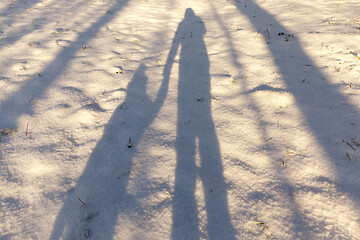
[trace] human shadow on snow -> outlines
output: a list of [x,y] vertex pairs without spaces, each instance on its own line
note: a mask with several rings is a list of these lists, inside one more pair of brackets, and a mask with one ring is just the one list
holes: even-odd
[[[146,93],[146,85],[148,80],[145,74],[146,66],[142,63],[134,74],[132,81],[128,85],[126,98],[123,103],[118,106],[105,128],[103,136],[94,149],[82,174],[79,178],[72,193],[69,194],[62,207],[56,219],[50,240],[65,239],[83,239],[90,237],[93,239],[112,239],[113,237],[118,215],[122,209],[128,208],[124,204],[129,197],[126,190],[131,173],[132,162],[137,150],[137,146],[145,131],[153,121],[157,115],[167,95],[168,83],[169,78],[164,78],[155,100],[151,100]],[[85,203],[82,207],[80,200]],[[129,138],[131,138],[131,145],[129,145]]]
[[16,119],[23,114],[31,115],[33,113],[31,100],[34,99],[41,98],[46,90],[63,72],[75,56],[78,50],[81,50],[84,45],[92,38],[93,38],[98,31],[115,17],[127,3],[130,0],[121,0],[123,1],[118,1],[110,7],[112,14],[105,13],[100,19],[83,32],[79,34],[78,38],[67,47],[62,50],[55,58],[52,62],[51,61],[41,73],[26,81],[24,85],[20,89],[7,99],[0,103],[0,129],[7,128],[17,129]]
[[[227,199],[227,188],[224,176],[220,150],[211,113],[210,77],[209,70],[210,65],[208,55],[203,36],[207,31],[201,18],[195,15],[192,9],[187,8],[183,21],[179,25],[170,52],[168,63],[172,65],[177,52],[181,45],[180,55],[178,93],[176,150],[177,156],[173,202],[173,208],[172,239],[199,239],[205,236],[200,232],[199,211],[195,194],[197,187],[197,179],[202,182],[205,199],[205,206],[207,217],[207,233],[209,239],[235,239],[235,231],[231,222]],[[199,161],[196,159],[199,152]]]

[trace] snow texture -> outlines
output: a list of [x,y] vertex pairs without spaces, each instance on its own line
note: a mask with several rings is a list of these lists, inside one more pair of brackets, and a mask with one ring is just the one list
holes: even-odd
[[359,0],[296,0],[292,1],[270,0],[201,0],[197,1],[119,0],[4,0],[0,5],[0,240],[163,239],[183,240],[200,239],[360,239],[360,15]]

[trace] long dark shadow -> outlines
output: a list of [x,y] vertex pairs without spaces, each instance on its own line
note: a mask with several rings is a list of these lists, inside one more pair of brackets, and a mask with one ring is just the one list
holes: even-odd
[[[17,28],[12,28],[13,32],[10,36],[1,39],[0,44],[0,50],[6,46],[10,45],[16,42],[23,37],[31,33],[42,29],[44,27],[36,21],[38,20],[43,22],[46,17],[57,18],[50,12],[45,11],[50,7],[44,7],[43,12],[33,22],[29,22],[25,25],[20,28],[16,29]],[[6,26],[4,25],[10,26],[18,21],[24,21],[19,17],[25,12],[27,12],[41,0],[37,0],[32,2],[27,2],[28,6],[22,6],[22,4],[20,9],[16,9],[16,7],[17,3],[14,2],[15,6],[14,7],[15,9],[9,8],[0,13],[0,16],[5,16],[9,14],[12,14],[16,16],[8,16],[4,21],[0,22],[0,26]],[[81,9],[81,5],[88,4],[88,1],[84,0],[82,2],[77,4],[72,8],[77,10]],[[62,13],[57,12],[58,15]]]
[[[126,189],[129,181],[134,154],[136,153],[138,144],[148,126],[152,123],[164,102],[165,98],[167,94],[169,78],[165,77],[158,92],[156,99],[153,101],[146,95],[146,85],[148,81],[146,74],[145,75],[146,66],[142,63],[135,73],[132,80],[128,85],[126,98],[122,104],[117,108],[106,126],[102,139],[97,144],[89,159],[87,164],[82,174],[78,180],[73,192],[69,194],[60,211],[55,222],[50,240],[65,239],[81,239],[88,237],[105,240],[112,239],[113,237],[118,215],[124,209],[129,208],[124,204],[128,196]],[[82,207],[80,200],[85,203]],[[129,138],[131,138],[131,145],[129,145]]]
[[[10,13],[11,14],[15,14],[17,15],[22,13],[28,11],[35,5],[41,1],[39,0],[34,0],[30,1],[26,1],[26,2],[27,5],[25,7],[23,2],[18,3],[15,1],[9,1],[9,2],[5,8],[0,12],[0,17],[5,16]],[[1,20],[0,25],[8,24],[6,23],[11,23],[15,21],[15,19],[6,19],[6,21],[2,21]],[[20,7],[16,6],[20,3]]]
[[112,20],[121,9],[126,5],[129,0],[120,0],[110,7],[112,14],[105,13],[97,22],[93,24],[85,31],[80,34],[77,40],[60,52],[52,62],[38,75],[29,80],[16,92],[9,98],[0,104],[0,129],[5,128],[16,128],[16,121],[19,116],[23,114],[32,114],[32,109],[30,100],[34,98],[40,98],[48,87],[57,79],[75,56],[78,50],[82,48],[102,27]]
[[[2,38],[0,42],[0,50],[1,50],[5,47],[15,43],[20,39],[29,34],[43,28],[40,24],[36,23],[31,23],[33,24],[29,24],[18,29],[9,36],[5,38]],[[11,24],[16,21],[13,19],[18,19],[15,17],[7,17],[12,20],[3,24],[11,25]]]
[[[223,174],[223,169],[218,140],[215,131],[211,113],[210,78],[209,70],[210,64],[207,51],[203,37],[207,31],[201,18],[195,15],[191,8],[186,10],[185,17],[178,27],[170,53],[171,58],[167,60],[171,65],[181,44],[179,69],[177,134],[176,141],[177,161],[175,173],[175,189],[173,201],[173,212],[172,239],[184,239],[189,240],[204,237],[199,228],[198,206],[195,196],[196,182],[199,178],[203,184],[205,199],[205,205],[207,216],[207,231],[209,239],[235,239],[235,231],[231,221],[227,199],[227,188]],[[201,160],[196,164],[196,153],[198,149]]]
[[[261,110],[256,101],[252,96],[251,93],[257,91],[264,91],[262,90],[281,92],[286,92],[285,89],[278,88],[274,88],[270,86],[266,85],[261,85],[253,89],[249,90],[247,86],[248,86],[249,82],[244,80],[239,83],[241,84],[243,93],[247,94],[247,98],[248,106],[245,107],[252,109],[255,116],[257,120],[258,129],[262,134],[262,138],[264,141],[264,145],[266,145],[265,141],[271,137],[266,129],[266,127],[268,124],[262,115]],[[310,227],[307,223],[306,217],[301,213],[300,208],[294,199],[291,196],[289,199],[290,204],[289,205],[292,212],[292,218],[294,226],[292,230],[296,235],[301,234],[300,237],[305,237],[312,238],[305,233],[309,232]],[[244,70],[240,62],[239,50],[235,47],[229,30],[223,22],[220,17],[212,3],[210,3],[211,8],[214,15],[215,19],[219,24],[224,33],[227,39],[228,46],[230,50],[230,54],[232,63],[237,69],[239,73]],[[279,176],[277,182],[281,182],[282,189],[289,189],[290,184],[287,178],[282,177],[278,172],[274,172],[274,176]],[[278,156],[274,156],[273,152],[277,152],[281,151],[273,146],[269,154],[270,159],[278,160]],[[261,218],[261,216],[253,216],[257,218]]]
[[[357,108],[350,104],[344,95],[340,93],[338,87],[332,84],[325,78],[316,65],[307,55],[303,49],[299,40],[270,14],[252,1],[248,0],[241,2],[234,0],[232,1],[241,14],[245,15],[253,25],[262,35],[266,39],[268,39],[268,47],[276,63],[284,81],[287,90],[293,95],[300,110],[306,121],[307,125],[314,135],[336,171],[336,176],[332,176],[328,180],[337,186],[337,190],[351,197],[353,204],[358,207],[355,211],[359,212],[360,186],[350,179],[355,177],[356,170],[360,167],[354,162],[349,161],[346,156],[337,143],[343,139],[349,140],[353,137],[358,138],[359,134],[360,114]],[[335,178],[335,182],[330,179]]]
[[[23,13],[28,11],[33,6],[37,4],[41,0],[36,0],[32,1],[28,1],[24,4],[30,4],[26,6],[23,6],[24,3],[20,3],[21,5],[20,9],[18,9],[17,4],[19,4],[15,2],[9,3],[9,6],[0,13],[1,18],[2,16],[6,17],[5,20],[4,20],[0,22],[0,26],[6,26],[4,25],[10,26],[17,21],[21,21],[19,16]],[[22,37],[31,32],[40,28],[38,25],[33,26],[35,25],[30,26],[28,25],[25,27],[23,27],[18,31],[14,34],[6,38],[1,39],[0,44],[0,50],[5,44],[9,45],[15,42],[21,38]],[[12,14],[12,16],[8,16],[8,15]]]

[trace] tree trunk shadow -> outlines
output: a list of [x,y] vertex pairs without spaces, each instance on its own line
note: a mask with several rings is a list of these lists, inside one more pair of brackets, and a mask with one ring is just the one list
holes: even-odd
[[[262,132],[262,137],[266,144],[266,140],[271,139],[266,127],[268,124],[261,113],[262,112],[256,101],[250,93],[258,91],[266,91],[283,92],[287,92],[287,89],[278,88],[274,88],[270,86],[266,85],[260,85],[253,89],[249,90],[247,89],[248,81],[245,80],[240,83],[242,86],[242,90],[247,96],[247,101],[251,109],[253,109],[253,113],[256,117],[258,128],[258,130]],[[311,237],[306,235],[310,227],[307,222],[308,220],[301,211],[300,207],[296,201],[292,197],[288,199],[289,203],[289,209],[292,213],[294,226],[292,229],[295,234],[300,234],[301,237]],[[235,48],[234,43],[230,35],[230,31],[222,21],[213,4],[211,4],[212,11],[214,15],[216,20],[219,24],[224,32],[226,37],[228,41],[228,45],[230,50],[232,63],[239,72],[243,67],[239,60],[239,50]],[[288,190],[293,188],[289,182],[288,178],[282,178],[280,173],[274,169],[274,175],[279,176],[277,181],[281,182],[282,188]],[[276,156],[271,152],[279,152],[279,149],[274,149],[268,153],[270,159],[278,159],[278,156]],[[261,218],[261,216],[255,215],[254,218]],[[257,191],[254,188],[253,191]],[[280,184],[276,182],[275,184]]]
[[321,148],[325,152],[330,164],[335,168],[335,175],[331,176],[338,192],[349,196],[353,203],[357,207],[356,211],[359,212],[360,188],[353,179],[357,179],[357,173],[360,167],[354,162],[348,161],[344,152],[338,143],[343,139],[349,139],[359,137],[359,130],[360,114],[358,109],[353,105],[349,101],[340,91],[338,87],[330,83],[323,75],[317,66],[307,55],[296,37],[270,14],[251,0],[239,3],[239,1],[233,0],[233,3],[241,14],[245,15],[256,29],[268,29],[268,32],[259,31],[267,41],[267,45],[276,63],[280,73],[286,86],[286,90],[293,95],[300,110],[306,122],[306,127],[308,127],[314,135]]
[[105,13],[97,22],[93,24],[85,31],[79,34],[78,38],[58,54],[54,60],[50,63],[47,66],[40,74],[26,81],[26,83],[16,92],[10,97],[0,104],[0,129],[5,128],[9,128],[16,129],[16,119],[23,114],[27,114],[31,115],[33,113],[30,100],[34,98],[41,98],[48,87],[61,75],[68,65],[71,59],[75,58],[77,51],[83,47],[94,35],[97,32],[105,25],[109,22],[116,16],[116,12],[120,12],[123,7],[127,4],[128,0],[121,1],[118,1],[110,7],[112,14]]

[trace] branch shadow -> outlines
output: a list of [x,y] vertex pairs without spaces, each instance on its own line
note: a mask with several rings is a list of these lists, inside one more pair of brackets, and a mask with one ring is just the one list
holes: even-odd
[[[204,235],[200,228],[198,207],[195,195],[197,180],[201,180],[204,189],[205,205],[207,217],[207,233],[209,239],[235,239],[235,230],[232,224],[228,207],[227,188],[223,174],[223,169],[220,150],[211,113],[210,78],[209,68],[210,64],[207,51],[203,37],[207,31],[201,18],[195,15],[192,9],[187,8],[183,21],[179,25],[172,45],[168,62],[173,63],[176,54],[181,44],[179,68],[177,123],[176,149],[177,157],[173,203],[172,239],[200,239]],[[200,161],[196,160],[196,152],[199,152]]]
[[[19,40],[31,33],[38,31],[42,31],[43,27],[43,23],[48,16],[54,17],[54,10],[52,13],[48,7],[44,7],[42,12],[33,21],[23,25],[23,26],[18,28],[11,25],[18,23],[16,21],[21,21],[25,22],[23,18],[25,18],[21,15],[28,12],[32,12],[30,10],[40,2],[40,0],[36,0],[32,1],[28,1],[25,3],[19,3],[22,4],[26,4],[26,6],[22,5],[19,8],[15,7],[8,7],[7,9],[0,13],[0,17],[3,16],[7,18],[0,22],[0,37],[3,29],[2,30],[1,26],[6,26],[10,27],[13,32],[10,36],[1,39],[0,44],[0,51],[5,47],[15,43]],[[84,5],[88,4],[87,1],[82,0],[82,2],[76,3],[76,0],[71,4],[77,4],[72,7],[78,11]],[[63,12],[55,12],[59,14],[69,13],[64,8]],[[13,2],[15,6],[18,3]],[[11,15],[13,16],[6,16]]]
[[[67,196],[54,224],[53,230],[50,240],[61,239],[81,239],[91,237],[94,239],[112,239],[117,221],[117,218],[120,212],[128,208],[124,203],[132,197],[127,194],[126,189],[128,185],[134,156],[136,153],[139,142],[148,126],[152,123],[164,102],[168,88],[168,82],[169,78],[164,78],[155,100],[151,100],[146,93],[146,87],[148,79],[145,73],[146,67],[144,64],[140,64],[127,88],[127,94],[123,103],[118,106],[105,128],[103,136],[94,149],[82,174],[79,178],[73,191]],[[131,201],[137,201],[132,198]]]
[[[40,0],[33,0],[31,1],[21,2],[21,8],[17,7],[17,2],[15,1],[10,1],[12,2],[8,3],[8,6],[3,8],[3,9],[0,13],[0,17],[6,16],[8,14],[20,14],[26,11],[27,11],[40,2]],[[4,21],[1,21],[0,24],[2,25],[8,23],[14,22],[16,20],[14,19],[9,19],[9,21],[8,22]],[[23,4],[24,4],[28,5],[24,7]]]
[[0,129],[5,128],[9,128],[16,129],[16,121],[19,116],[23,114],[27,114],[31,115],[33,113],[31,105],[31,99],[41,98],[46,90],[62,73],[68,65],[71,59],[75,58],[75,54],[96,34],[99,30],[116,16],[116,12],[118,12],[127,4],[128,0],[121,1],[116,1],[116,3],[110,7],[112,14],[105,13],[97,22],[93,24],[85,31],[79,34],[77,40],[72,43],[61,51],[52,62],[50,62],[47,66],[39,75],[35,76],[29,80],[16,92],[10,97],[0,104]]
[[[15,7],[14,9],[13,4],[17,5],[16,4],[16,2],[12,2],[8,8],[7,8],[2,12],[0,14],[1,17],[7,17],[6,19],[0,22],[0,26],[10,26],[20,19],[19,16],[20,15],[25,12],[28,12],[29,9],[40,2],[40,0],[34,0],[36,1],[30,2],[31,1],[22,4],[30,4],[26,6],[20,6],[22,7],[18,9]],[[36,26],[28,27],[30,26],[23,27],[17,31],[17,33],[10,36],[6,38],[2,38],[0,42],[0,49],[2,49],[5,44],[8,45],[13,43],[29,33],[36,30],[40,28],[37,24]],[[10,14],[12,15],[16,15],[14,16],[6,16]],[[0,31],[2,31],[1,27]]]

